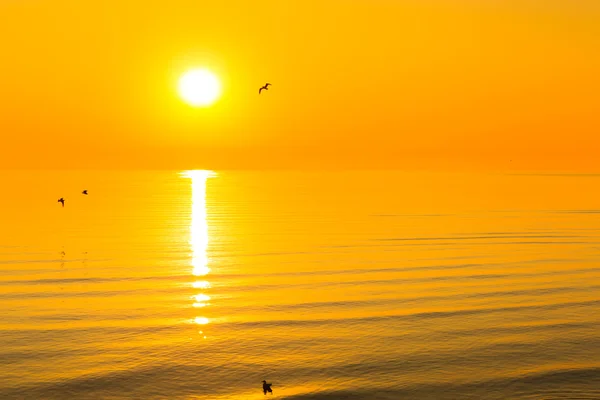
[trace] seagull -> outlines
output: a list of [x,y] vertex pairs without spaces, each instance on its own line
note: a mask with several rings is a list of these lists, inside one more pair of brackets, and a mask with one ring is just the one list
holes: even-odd
[[87,190],[83,190],[82,193],[82,194],[87,195],[88,195],[88,191]]
[[268,90],[268,86],[272,84],[268,83],[266,83],[265,85],[260,88],[259,89],[259,94],[261,93],[263,89],[266,90]]
[[269,391],[271,394],[273,393],[271,387],[272,384],[268,383],[265,383],[267,382],[263,380],[262,382],[263,384],[263,391],[265,396]]
[[58,202],[62,203],[62,207],[64,207],[65,202],[64,198],[60,197],[62,198],[58,199]]

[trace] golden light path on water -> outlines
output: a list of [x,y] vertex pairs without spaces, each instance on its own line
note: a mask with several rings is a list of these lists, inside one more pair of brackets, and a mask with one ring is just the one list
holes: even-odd
[[[208,178],[215,176],[215,172],[203,170],[185,171],[184,176],[191,179],[192,198],[191,203],[190,245],[192,253],[192,259],[191,264],[193,268],[192,274],[197,277],[204,277],[210,272],[209,263],[207,252],[209,240],[206,204],[206,182]],[[192,297],[196,308],[203,308],[209,305],[210,296],[204,293],[200,292]],[[205,280],[197,280],[191,285],[197,289],[206,289],[210,288],[210,283]],[[201,325],[205,325],[209,323],[208,317],[198,316],[194,318],[194,323]]]

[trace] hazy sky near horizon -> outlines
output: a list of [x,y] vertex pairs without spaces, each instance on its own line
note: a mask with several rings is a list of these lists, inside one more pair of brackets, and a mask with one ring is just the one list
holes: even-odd
[[[4,61],[0,65],[0,126],[4,138],[0,151],[0,168],[35,168],[120,167],[206,169],[307,167],[450,168],[598,171],[600,143],[600,3],[592,1],[358,0],[247,1],[151,0],[0,0],[0,31]],[[194,109],[181,101],[176,92],[177,80],[186,70],[198,67],[210,67],[223,82],[223,96],[213,107]],[[268,81],[273,84],[268,93],[258,96],[258,87]]]

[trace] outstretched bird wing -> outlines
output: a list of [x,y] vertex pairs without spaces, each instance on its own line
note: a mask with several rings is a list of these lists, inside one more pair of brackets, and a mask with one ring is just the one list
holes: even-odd
[[259,95],[261,93],[263,89],[264,89],[266,88],[262,87],[260,88],[259,89]]

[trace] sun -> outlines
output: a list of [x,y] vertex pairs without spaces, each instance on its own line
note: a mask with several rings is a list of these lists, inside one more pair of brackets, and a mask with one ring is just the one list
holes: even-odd
[[204,107],[213,104],[219,97],[221,93],[221,86],[217,76],[208,70],[204,69],[195,69],[187,72],[179,78],[178,90],[180,95],[184,101],[190,105],[198,107]]

